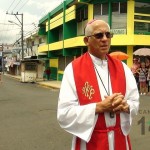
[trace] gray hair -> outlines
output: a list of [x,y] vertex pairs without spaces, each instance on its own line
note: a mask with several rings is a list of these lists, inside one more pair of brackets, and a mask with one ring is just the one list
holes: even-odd
[[[93,28],[91,25],[92,23],[99,20],[92,20],[93,21],[88,22],[86,26],[84,31],[85,35],[86,36],[90,36],[92,34]],[[104,22],[108,27],[110,32],[110,27],[108,23],[102,20],[100,20],[99,21]]]
[[92,34],[93,28],[91,25],[87,25],[85,28],[85,36],[88,36]]

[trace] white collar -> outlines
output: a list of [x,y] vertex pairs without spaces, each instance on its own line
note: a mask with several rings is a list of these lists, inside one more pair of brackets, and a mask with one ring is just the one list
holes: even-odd
[[96,57],[89,53],[91,57],[92,61],[95,65],[101,66],[105,67],[103,66],[107,66],[107,59],[103,60],[101,60],[101,59]]

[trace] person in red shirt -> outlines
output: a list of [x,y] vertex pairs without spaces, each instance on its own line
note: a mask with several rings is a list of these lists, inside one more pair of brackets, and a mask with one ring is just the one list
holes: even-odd
[[51,71],[49,66],[46,70],[47,80],[50,80],[50,77]]

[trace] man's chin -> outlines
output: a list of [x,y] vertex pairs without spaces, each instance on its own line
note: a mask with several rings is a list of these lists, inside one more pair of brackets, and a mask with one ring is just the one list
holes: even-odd
[[101,49],[101,53],[106,54],[110,51],[107,49]]

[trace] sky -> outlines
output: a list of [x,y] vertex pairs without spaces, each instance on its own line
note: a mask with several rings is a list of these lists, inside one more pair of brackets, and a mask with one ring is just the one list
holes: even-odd
[[[24,34],[24,38],[28,36],[37,28],[39,20],[42,18],[49,12],[55,8],[64,1],[62,0],[0,0],[0,45],[3,44],[12,44],[16,42],[21,36],[21,26],[20,28],[21,23],[19,22],[15,16],[10,14],[16,14],[18,11],[18,14],[23,14],[23,22]],[[21,15],[18,15],[18,18],[21,22]],[[5,13],[8,12],[8,14]]]

